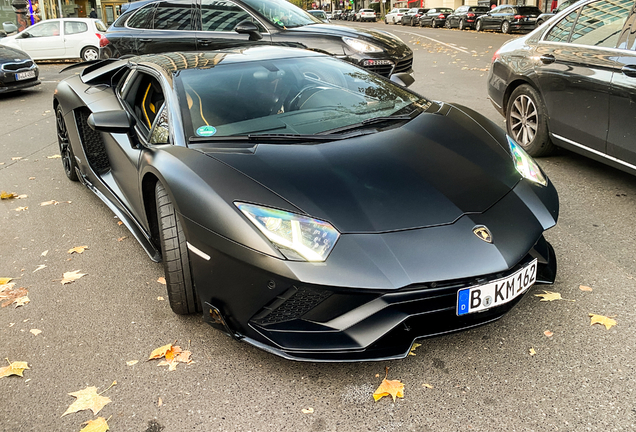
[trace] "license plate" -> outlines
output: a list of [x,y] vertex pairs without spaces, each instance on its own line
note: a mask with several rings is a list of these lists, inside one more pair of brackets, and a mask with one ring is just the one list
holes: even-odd
[[36,76],[35,71],[27,71],[25,72],[20,72],[15,74],[15,77],[16,81],[28,79],[33,78]]
[[533,285],[536,280],[537,266],[537,260],[535,259],[527,265],[509,276],[483,285],[462,289],[458,291],[457,305],[457,316],[482,311],[508,303],[528,290],[529,287]]

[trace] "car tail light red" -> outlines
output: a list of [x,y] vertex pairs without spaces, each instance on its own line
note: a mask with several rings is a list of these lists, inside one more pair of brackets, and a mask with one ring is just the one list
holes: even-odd
[[470,12],[465,15],[468,17],[475,17],[475,14],[471,12]]
[[438,19],[445,19],[445,15],[444,14],[440,14],[438,17]]
[[524,16],[522,15],[515,15],[513,18],[516,20],[520,20],[524,18]]
[[107,37],[102,35],[100,38],[99,43],[100,48],[103,47],[107,46],[109,43],[109,39],[108,41]]

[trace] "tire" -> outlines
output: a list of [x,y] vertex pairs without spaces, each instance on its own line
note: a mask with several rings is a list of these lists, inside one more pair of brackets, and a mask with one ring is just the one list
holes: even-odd
[[536,25],[535,23],[535,28],[536,28],[543,24],[544,20],[537,20]]
[[384,22],[387,26],[388,24],[387,19],[385,17]]
[[482,25],[482,24],[481,20],[477,20],[476,24],[475,25],[475,29],[477,32],[481,32],[483,30]]
[[99,57],[99,52],[98,48],[92,46],[88,46],[83,48],[80,54],[81,59],[84,61],[97,60]]
[[465,30],[466,28],[465,21],[462,19],[461,18],[458,24],[458,29],[461,30]]
[[410,22],[410,25],[411,27],[415,27],[415,20],[412,18]]
[[436,20],[432,20],[431,22],[431,26],[433,29],[437,27],[437,25],[435,21]]
[[449,21],[447,20],[446,19],[444,26],[447,29],[451,29],[451,25]]
[[548,155],[553,152],[555,147],[549,137],[546,110],[540,95],[534,88],[527,84],[523,84],[516,88],[512,93],[507,104],[506,117],[506,126],[508,133],[516,142],[522,146],[527,153],[534,157],[539,157]]
[[184,315],[201,311],[201,305],[192,281],[188,253],[185,236],[173,205],[167,192],[161,182],[157,182],[155,189],[156,206],[161,250],[163,261],[168,297],[171,308],[176,314]]
[[501,25],[501,32],[505,34],[509,34],[510,32],[510,24],[508,21],[504,21]]
[[59,104],[56,109],[56,127],[61,159],[65,173],[68,179],[72,181],[78,181],[77,171],[76,173],[77,164],[71,147],[67,128],[64,120],[62,108]]

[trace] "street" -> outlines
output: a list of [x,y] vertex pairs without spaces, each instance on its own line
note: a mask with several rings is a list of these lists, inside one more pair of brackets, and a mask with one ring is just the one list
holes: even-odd
[[[68,182],[59,159],[52,96],[58,82],[79,69],[58,73],[67,63],[41,63],[39,88],[0,96],[0,190],[27,197],[1,201],[0,278],[7,277],[28,290],[29,304],[0,308],[0,358],[29,363],[23,377],[0,377],[0,431],[80,431],[83,423],[101,416],[107,419],[111,431],[406,431],[429,432],[460,431],[622,431],[636,430],[636,310],[632,296],[636,289],[636,177],[566,151],[538,160],[560,193],[560,222],[545,235],[556,251],[558,262],[557,282],[552,286],[533,286],[517,306],[497,322],[460,333],[422,340],[411,356],[402,360],[364,363],[302,363],[285,360],[229,338],[204,323],[200,316],[173,315],[168,304],[161,264],[153,263],[128,231],[99,198],[79,183]],[[486,79],[493,54],[511,35],[492,33],[336,21],[332,24],[382,29],[399,37],[414,50],[415,83],[410,88],[431,99],[464,104],[505,128],[504,121],[487,99]],[[68,394],[93,386],[111,400],[97,415],[87,410],[61,416],[76,399]],[[175,371],[147,360],[154,348],[173,343],[191,351],[193,364],[179,364]],[[405,383],[404,398],[373,400],[372,394],[384,377],[388,366],[388,378]],[[590,323],[590,313],[612,317],[618,323],[609,329]],[[86,275],[69,284],[61,284],[64,273],[77,270]],[[563,300],[539,301],[544,290],[560,293]],[[76,246],[88,246],[82,253],[67,253]]]

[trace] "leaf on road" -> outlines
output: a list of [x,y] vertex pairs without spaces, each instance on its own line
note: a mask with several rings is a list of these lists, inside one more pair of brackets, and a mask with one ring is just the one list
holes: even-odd
[[119,242],[120,242],[126,239],[127,238],[129,237],[127,236],[123,236],[121,237],[120,237],[116,240]]
[[36,336],[40,334],[41,332],[42,334],[42,330],[36,329],[31,329],[30,332],[31,333],[35,335]]
[[152,351],[148,359],[148,360],[161,358],[164,357],[167,352],[171,350],[173,345],[172,344],[168,344],[158,348]]
[[28,195],[24,194],[22,194],[17,196],[16,195],[16,199],[23,199],[28,198]]
[[592,292],[593,290],[594,289],[588,286],[580,285],[579,288],[581,291]]
[[17,362],[9,362],[9,366],[4,367],[0,368],[0,378],[15,375],[23,377],[23,371],[29,369],[27,362],[15,361]]
[[41,264],[43,265],[38,265],[38,267],[32,272],[34,273],[38,271],[47,267],[48,266]]
[[380,385],[373,394],[374,401],[377,401],[385,396],[392,396],[394,402],[397,397],[403,398],[404,384],[397,380],[387,380],[388,374],[388,366],[385,369],[386,372],[385,377]]
[[409,354],[410,355],[416,356],[415,352],[414,352],[417,348],[421,346],[421,344],[417,343],[414,342],[410,349]]
[[46,250],[40,254],[42,255],[40,256],[46,256],[48,254],[48,250]]
[[8,284],[12,279],[13,278],[4,277],[0,277],[0,285]]
[[28,208],[28,206],[23,206],[25,207],[20,206],[22,207],[18,207],[14,209],[13,210],[17,212],[26,211]]
[[159,301],[163,301],[165,300],[164,297],[160,296],[158,296],[157,299]]
[[41,201],[40,206],[45,206],[58,204],[59,203],[55,200],[52,200],[48,201],[42,202]]
[[531,347],[529,350],[529,355],[532,356],[536,355],[536,353],[535,349]]
[[549,331],[551,330],[546,330],[545,332],[544,330],[544,335],[549,338],[553,336],[553,332]]
[[11,160],[15,160],[14,161],[23,159],[23,157],[12,157]]
[[[104,397],[97,393],[97,387],[92,386],[76,392],[68,393],[70,395],[78,399],[74,402],[73,402],[62,416],[84,410],[92,409],[94,416],[107,404],[111,402],[110,398]],[[106,391],[116,384],[116,380],[109,388],[104,391]]]
[[98,417],[98,418],[94,420],[90,420],[82,424],[87,424],[84,428],[79,431],[82,432],[105,432],[110,430],[108,425],[107,420],[102,417]]
[[166,282],[165,277],[159,277],[157,280],[157,282],[161,284],[166,285]]
[[73,282],[87,274],[83,274],[78,272],[81,270],[75,270],[77,271],[65,272],[63,275],[63,279],[61,280],[61,284],[68,284]]
[[163,366],[168,365],[170,371],[176,370],[178,364],[181,363],[190,364],[194,361],[190,358],[191,352],[186,350],[182,350],[181,347],[168,344],[153,350],[148,360],[154,359],[165,358],[165,360],[159,363],[158,366]]
[[48,156],[47,155],[47,159],[54,159],[61,158],[61,155],[57,154],[56,155]]
[[4,200],[8,199],[12,199],[17,197],[18,195],[14,193],[8,193],[3,190],[1,191],[0,192],[0,199]]
[[302,411],[301,409],[302,413],[306,414],[310,414],[314,413],[314,409],[310,407],[306,409],[303,408]]
[[123,225],[123,222],[122,221],[118,221],[117,224],[119,226]]
[[128,361],[125,363],[129,366],[132,366],[138,363],[138,360],[130,360],[132,361]]
[[537,297],[541,297],[540,301],[544,302],[545,301],[550,301],[561,300],[570,301],[574,302],[575,300],[564,299],[562,298],[560,293],[547,291],[544,290],[544,294],[538,294],[534,295]]
[[609,317],[594,314],[590,313],[589,315],[591,318],[591,325],[598,324],[604,325],[608,331],[613,325],[614,327],[617,323],[615,320]]
[[75,253],[82,254],[87,248],[88,250],[88,246],[79,246],[71,248],[66,252],[69,254]]
[[433,389],[433,386],[429,384],[425,383],[423,384],[422,385],[422,386],[429,389]]
[[0,295],[1,307],[5,307],[11,304],[16,304],[16,307],[25,305],[30,301],[28,298],[28,291],[25,287],[15,288],[14,289],[15,283],[7,283],[9,284],[0,285]]

